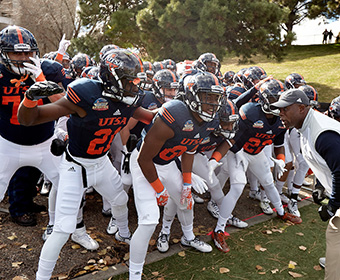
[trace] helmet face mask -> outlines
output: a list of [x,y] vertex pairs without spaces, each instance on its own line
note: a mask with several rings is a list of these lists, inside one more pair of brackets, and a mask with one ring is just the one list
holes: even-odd
[[293,74],[288,75],[285,80],[285,86],[288,88],[286,89],[297,88],[301,86],[306,85],[306,81],[304,79],[300,74],[296,73],[291,73]]
[[261,105],[262,111],[267,114],[270,114],[278,116],[280,112],[280,110],[271,108],[271,104],[279,100],[280,95],[284,92],[285,88],[283,84],[278,80],[274,79],[268,81],[263,84],[262,85],[259,90],[259,102]]
[[142,68],[141,62],[136,57],[133,53],[123,49],[115,49],[105,54],[105,55],[101,60],[99,77],[103,84],[104,89],[103,96],[109,97],[122,102],[128,105],[133,105],[137,103],[139,99],[144,97],[144,93],[141,89],[147,78],[145,72],[141,72]]
[[189,107],[191,111],[196,112],[203,121],[208,122],[212,121],[215,117],[220,107],[221,98],[224,93],[223,89],[220,85],[215,75],[208,72],[202,72],[191,77],[186,86],[185,89],[184,101]]
[[215,134],[220,135],[227,139],[231,139],[235,137],[235,135],[239,128],[239,119],[238,110],[235,104],[230,100],[229,101],[226,97],[222,98],[221,106],[219,112],[220,123],[218,128],[214,131]]
[[178,82],[179,78],[175,73],[170,70],[166,69],[164,69],[159,71],[154,75],[153,79],[153,83],[152,87],[154,95],[163,103],[173,99],[175,96],[179,88],[179,84]]
[[[7,68],[10,71],[16,74],[21,75],[27,75],[25,68],[24,70],[23,62],[27,62],[31,63],[31,60],[27,59],[30,57],[35,57],[35,58],[39,56],[39,51],[37,43],[32,33],[28,30],[24,28],[17,26],[9,26],[0,31],[0,58],[2,62]],[[26,53],[24,61],[23,58],[22,53]]]
[[216,58],[215,54],[211,53],[205,53],[201,55],[200,56],[197,61],[196,66],[199,69],[203,71],[206,71],[216,75],[219,73],[221,65],[220,66],[220,61]]

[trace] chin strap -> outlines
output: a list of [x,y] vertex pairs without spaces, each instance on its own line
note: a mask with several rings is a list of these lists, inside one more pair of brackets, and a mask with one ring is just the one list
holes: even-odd
[[19,79],[11,79],[10,82],[16,85],[15,86],[17,89],[24,81],[28,79],[29,75],[28,74],[24,77],[25,76],[20,76],[22,77],[18,80]]

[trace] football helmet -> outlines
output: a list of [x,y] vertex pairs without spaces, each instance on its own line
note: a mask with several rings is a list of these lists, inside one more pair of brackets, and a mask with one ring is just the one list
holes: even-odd
[[217,75],[220,70],[221,65],[219,60],[216,58],[215,54],[211,53],[204,53],[200,55],[198,59],[195,63],[195,67],[203,71],[206,71],[214,74]]
[[236,132],[237,132],[239,127],[238,124],[239,119],[238,110],[235,104],[224,96],[221,101],[221,107],[218,113],[219,113],[219,117],[220,121],[219,127],[214,131],[215,134],[220,135],[227,139],[231,139],[235,137]]
[[73,79],[76,79],[77,77],[81,77],[81,74],[86,67],[93,66],[94,64],[93,59],[92,61],[91,57],[86,54],[80,53],[77,54],[77,55],[73,57],[70,63],[70,73]]
[[288,75],[285,80],[285,85],[287,88],[288,89],[294,88],[298,88],[299,86],[306,85],[306,81],[304,80],[303,76],[297,73],[293,73],[289,75]]
[[328,109],[328,115],[332,118],[338,120],[336,121],[340,121],[340,97],[336,97],[338,98],[333,99]]
[[186,84],[185,87],[184,101],[188,106],[191,111],[196,112],[203,121],[208,122],[212,121],[220,107],[221,98],[224,93],[223,89],[219,83],[219,81],[215,75],[209,72],[199,72],[195,75],[192,75]]
[[177,71],[176,62],[174,60],[170,59],[166,59],[162,61],[162,63],[165,69],[171,70],[171,71],[175,72]]
[[225,83],[227,87],[228,86],[229,86],[233,84],[234,82],[233,83],[233,78],[235,74],[235,72],[233,71],[228,71],[224,73],[223,78],[223,83]]
[[7,67],[9,71],[13,72],[19,75],[24,75],[28,74],[24,68],[23,62],[27,62],[31,63],[31,61],[15,60],[10,59],[8,55],[9,52],[13,52],[18,53],[26,52],[32,53],[32,57],[39,58],[39,49],[35,38],[32,33],[28,30],[22,27],[16,26],[9,26],[0,31],[0,58],[2,63]]
[[309,85],[302,85],[304,86],[300,86],[298,89],[302,90],[307,96],[310,100],[310,105],[313,107],[319,107],[318,96],[318,94],[315,88]]
[[95,66],[88,66],[90,67],[86,67],[82,72],[80,76],[81,77],[89,78],[90,79],[94,79],[98,80],[99,71],[99,67]]
[[99,53],[99,57],[100,59],[109,51],[113,49],[120,49],[120,47],[117,47],[119,46],[112,44],[107,45],[103,46]]
[[234,83],[237,84],[235,83],[239,83],[243,85],[244,85],[245,80],[244,73],[248,68],[243,68],[236,73],[235,74],[233,78]]
[[134,54],[127,50],[123,49],[115,49],[106,53],[100,62],[99,77],[103,84],[104,91],[102,92],[103,96],[109,97],[117,100],[129,105],[135,105],[140,99],[144,97],[144,92],[139,88],[142,86],[142,82],[146,82],[146,74],[141,72],[142,67],[142,63]]
[[243,75],[244,75],[244,84],[247,89],[249,89],[251,88],[261,80],[267,77],[267,75],[264,69],[258,66],[252,66],[245,71]]
[[179,78],[176,73],[172,71],[167,69],[164,69],[159,71],[154,75],[153,80],[153,90],[154,94],[157,98],[161,99],[162,102],[166,102],[174,98],[174,96],[166,94],[165,89],[176,89],[176,91],[179,87]]
[[162,62],[157,61],[153,63],[154,69],[154,71],[155,73],[160,70],[165,69],[164,64],[163,66]]
[[280,95],[284,92],[286,88],[285,88],[284,84],[280,81],[275,79],[272,79],[262,84],[260,88],[258,93],[259,101],[258,101],[261,105],[261,107],[264,113],[268,114],[279,115],[279,109],[274,109],[270,107],[271,104],[279,100]]

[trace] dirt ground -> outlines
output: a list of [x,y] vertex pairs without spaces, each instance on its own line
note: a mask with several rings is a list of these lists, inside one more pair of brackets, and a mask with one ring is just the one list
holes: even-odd
[[[87,196],[86,203],[84,210],[84,218],[88,233],[99,242],[100,246],[98,250],[93,252],[88,251],[69,240],[63,248],[56,266],[53,273],[53,279],[72,279],[84,273],[88,273],[97,270],[105,270],[116,263],[128,261],[128,246],[122,243],[118,243],[114,238],[106,233],[106,228],[110,218],[101,215],[102,203],[100,195],[95,192]],[[1,259],[0,280],[7,280],[12,279],[16,276],[20,276],[14,280],[27,279],[35,279],[35,275],[37,268],[40,252],[43,245],[42,235],[48,222],[48,214],[44,212],[37,215],[38,226],[30,227],[23,227],[13,223],[8,213],[0,212],[0,249]],[[206,209],[207,202],[209,201],[209,194],[204,194],[205,204],[195,204],[195,208],[194,231],[196,235],[204,235],[211,231],[215,226],[217,220],[212,217]],[[249,189],[247,185],[236,206],[233,214],[241,219],[248,218],[261,213],[261,209],[258,205],[258,201],[254,201],[248,197]],[[133,200],[133,196],[130,190],[129,211],[129,226],[132,233],[137,226],[137,216]],[[182,234],[177,219],[173,224],[170,244],[179,239]],[[155,233],[150,242],[149,251],[156,250],[155,239],[157,238],[160,228],[159,224]],[[47,206],[48,200],[45,196],[38,195],[35,200],[38,204]],[[0,204],[0,208],[8,208],[8,201],[6,197]],[[224,187],[224,192],[228,192],[228,187]]]

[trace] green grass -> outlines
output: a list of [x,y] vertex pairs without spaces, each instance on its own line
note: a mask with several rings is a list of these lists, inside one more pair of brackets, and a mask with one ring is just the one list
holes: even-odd
[[260,55],[252,58],[252,62],[245,64],[238,64],[238,58],[234,57],[228,57],[223,60],[221,70],[223,74],[226,71],[231,70],[236,72],[241,69],[255,65],[263,67],[267,73],[273,75],[274,78],[279,79],[283,81],[289,74],[295,72],[301,74],[305,79],[307,83],[315,87],[319,94],[319,102],[329,102],[334,98],[340,95],[340,84],[339,80],[340,76],[340,44],[330,44],[328,45],[294,46],[292,46],[286,50],[286,55],[282,62],[277,62]]
[[[221,252],[214,248],[213,252],[203,254],[191,249],[185,251],[185,257],[175,255],[158,262],[144,266],[144,279],[205,279],[247,279],[251,280],[294,279],[289,275],[289,271],[301,274],[303,279],[324,279],[324,270],[315,270],[314,267],[318,265],[318,259],[325,255],[325,231],[328,224],[321,221],[317,212],[318,205],[312,204],[300,209],[303,223],[299,225],[288,225],[275,218],[268,221],[237,232],[232,234],[228,240],[228,244],[231,250],[226,254]],[[281,229],[283,233],[275,232],[269,235],[263,232],[273,229]],[[263,251],[264,252],[255,250],[255,245],[259,245],[267,250]],[[127,279],[129,275],[125,274],[111,279]],[[220,268],[226,268],[230,270],[228,273],[220,274]],[[294,269],[288,267],[291,260],[297,264]],[[307,247],[305,251],[298,248],[301,246]],[[262,266],[260,270],[255,269],[258,266]],[[278,272],[273,273],[274,269]]]

